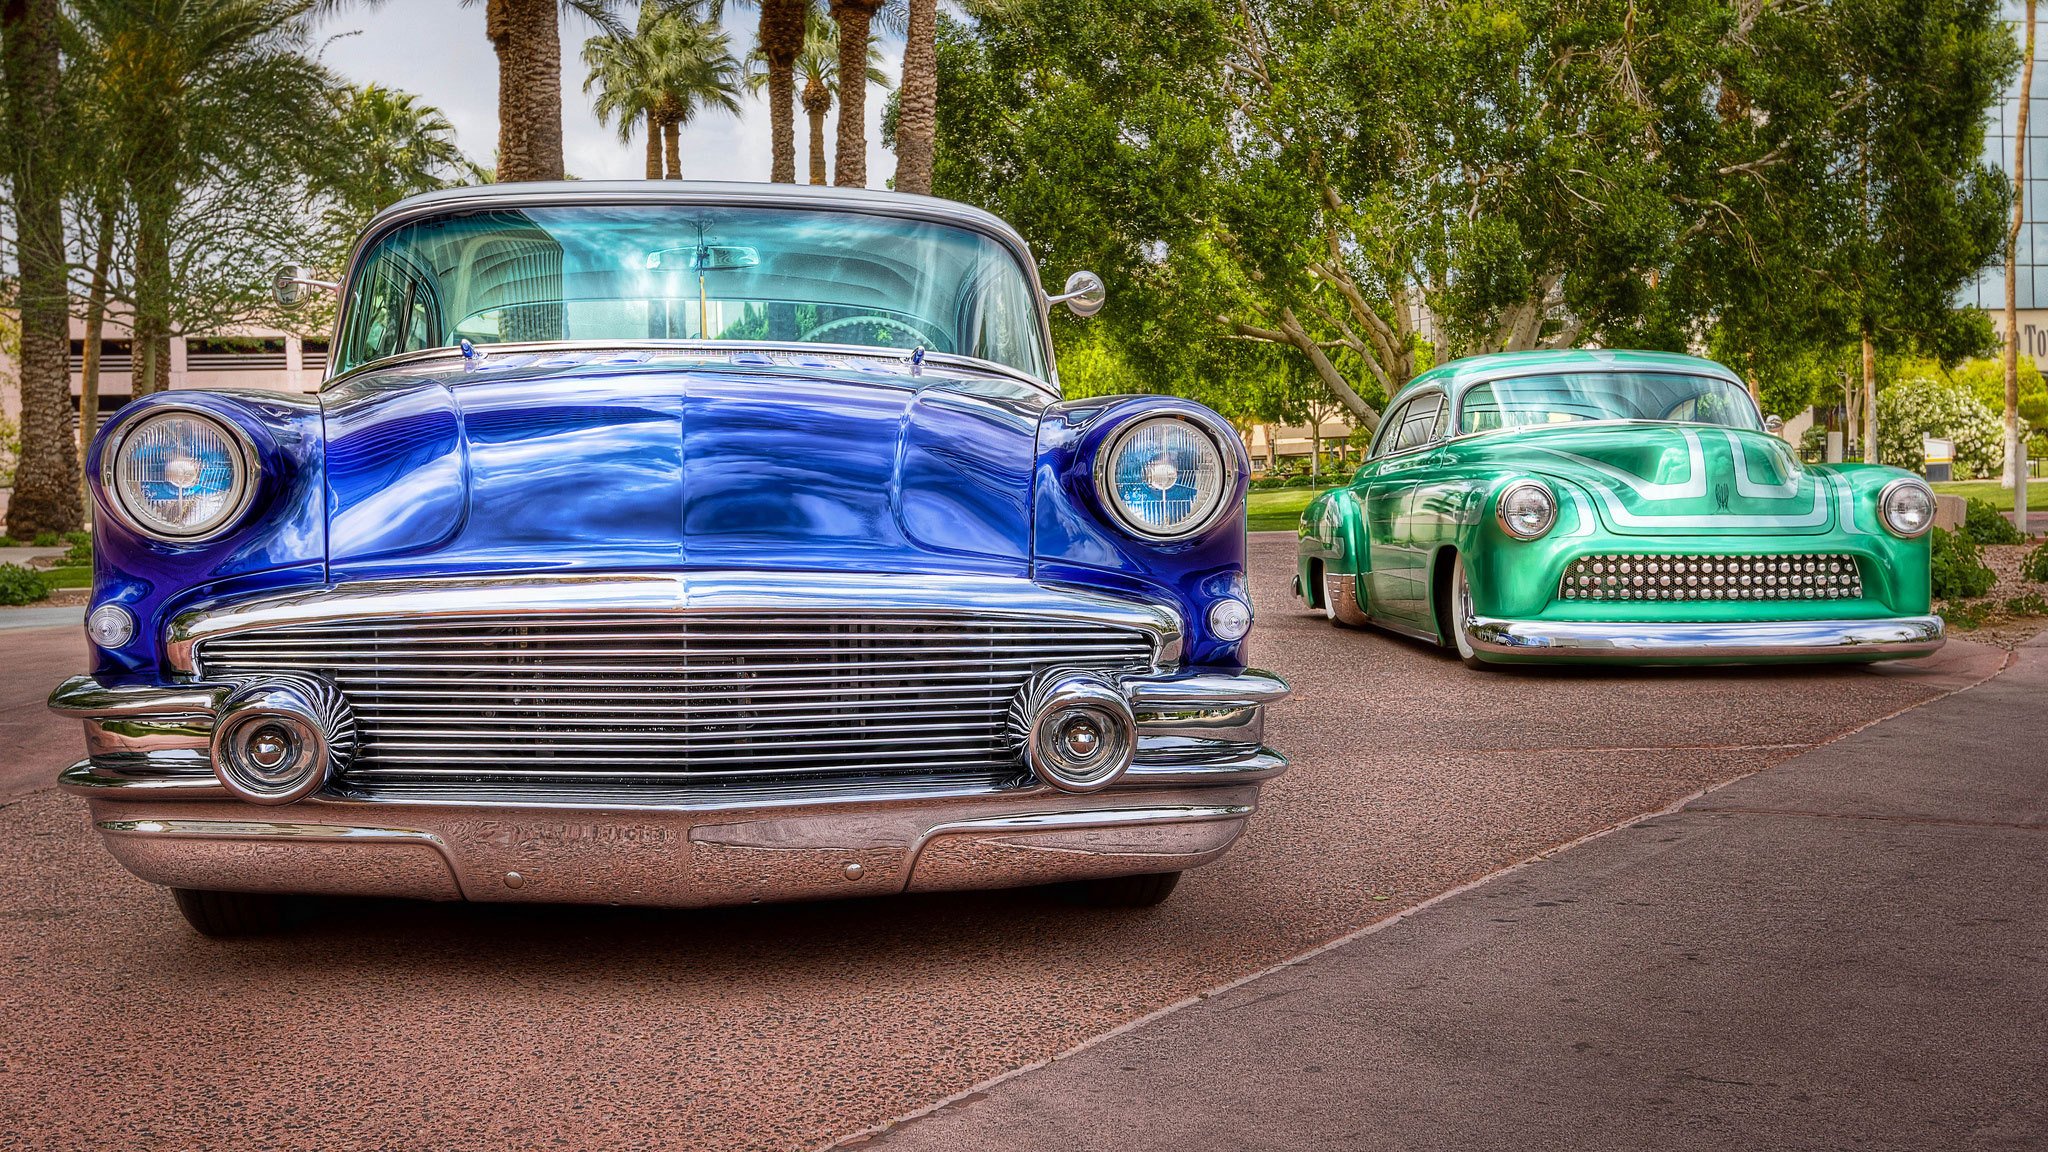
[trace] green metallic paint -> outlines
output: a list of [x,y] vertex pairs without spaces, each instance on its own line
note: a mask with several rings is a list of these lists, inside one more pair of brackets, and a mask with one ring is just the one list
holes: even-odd
[[[1873,465],[1804,466],[1776,436],[1713,425],[1618,421],[1504,429],[1460,436],[1368,460],[1347,485],[1319,496],[1304,509],[1298,540],[1298,576],[1308,605],[1325,609],[1325,586],[1315,575],[1358,577],[1358,602],[1374,624],[1450,645],[1448,580],[1454,555],[1463,555],[1477,615],[1516,620],[1667,622],[1874,620],[1926,615],[1931,608],[1929,538],[1901,539],[1880,525],[1878,491],[1909,472]],[[1843,553],[1859,558],[1864,590],[1861,598],[1822,600],[1624,602],[1565,600],[1556,595],[1566,567],[1579,556],[1603,552],[1735,556],[1781,553]],[[1467,387],[1503,376],[1598,369],[1679,371],[1734,380],[1732,372],[1708,361],[1653,352],[1510,353],[1458,361],[1420,376],[1388,405],[1388,411],[1418,387],[1443,386],[1457,399]],[[1538,540],[1520,540],[1503,530],[1496,516],[1497,496],[1514,481],[1532,478],[1547,484],[1558,499],[1558,521]]]

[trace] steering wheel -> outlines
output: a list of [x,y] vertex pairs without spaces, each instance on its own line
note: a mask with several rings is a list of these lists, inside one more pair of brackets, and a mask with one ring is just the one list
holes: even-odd
[[876,324],[897,329],[909,335],[918,345],[929,345],[932,339],[930,334],[905,321],[891,317],[871,314],[844,317],[821,324],[804,333],[801,339],[809,341],[824,333],[846,326],[861,324]]

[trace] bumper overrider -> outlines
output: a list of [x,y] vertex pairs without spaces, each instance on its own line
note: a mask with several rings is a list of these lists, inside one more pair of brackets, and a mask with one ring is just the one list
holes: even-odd
[[[501,610],[515,587],[343,589],[178,619],[170,631],[171,684],[109,684],[78,676],[56,689],[49,706],[84,722],[88,757],[62,774],[62,787],[85,798],[109,849],[138,878],[180,889],[689,906],[1025,885],[1187,869],[1215,860],[1236,840],[1256,806],[1261,782],[1285,770],[1286,760],[1263,744],[1263,707],[1288,695],[1281,679],[1258,670],[1224,673],[1178,669],[1178,620],[1158,610],[1154,667],[1142,672],[1061,666],[1035,671],[1008,710],[1018,763],[1008,775],[936,774],[653,781],[598,771],[560,780],[512,782],[454,775],[392,782],[349,772],[362,750],[346,691],[317,672],[279,672],[209,680],[202,652],[205,638],[308,620],[401,619],[465,611],[484,600]],[[606,611],[701,611],[704,597],[667,594],[645,580],[593,588]],[[1040,612],[1098,611],[1110,602],[1091,594],[1035,591]],[[931,595],[961,611],[961,588],[938,588]],[[561,602],[541,596],[533,611],[560,610]]]
[[1745,663],[1905,659],[1930,654],[1944,643],[1944,624],[1939,616],[1862,620],[1811,620],[1724,622],[1611,622],[1499,619],[1480,616],[1467,620],[1467,637],[1479,657],[1507,662],[1568,661],[1650,663]]

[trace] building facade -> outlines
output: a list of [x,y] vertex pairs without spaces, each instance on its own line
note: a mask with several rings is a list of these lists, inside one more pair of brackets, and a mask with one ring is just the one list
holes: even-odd
[[[2042,94],[2048,82],[2048,70],[2039,63],[2048,59],[2048,11],[2037,16],[2036,70],[2028,115],[2025,167],[2024,216],[2017,246],[2015,287],[2021,352],[2041,365],[2048,364],[2048,99]],[[2013,176],[2021,95],[2018,73],[2002,99],[1993,110],[1986,125],[1984,161]],[[1959,304],[1985,309],[2003,336],[2006,277],[2002,256],[1963,292]],[[2025,0],[2004,0],[2001,16],[2012,26],[2016,42],[2024,44]]]

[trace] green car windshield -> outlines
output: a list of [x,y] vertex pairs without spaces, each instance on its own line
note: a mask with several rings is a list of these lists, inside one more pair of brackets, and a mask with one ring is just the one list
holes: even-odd
[[585,205],[477,211],[422,219],[387,233],[367,252],[349,287],[337,372],[395,354],[456,345],[567,341],[718,341],[831,344],[906,351],[918,348],[985,359],[1042,379],[1047,376],[1031,279],[1007,246],[981,233],[941,223],[837,211],[662,205]]
[[1721,378],[1672,372],[1583,372],[1524,376],[1501,379],[1473,386],[1465,392],[1459,408],[1458,427],[1460,434],[1526,426],[1594,421],[1635,420],[1699,423],[1760,431],[1758,409],[1745,389]]

